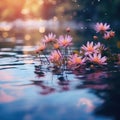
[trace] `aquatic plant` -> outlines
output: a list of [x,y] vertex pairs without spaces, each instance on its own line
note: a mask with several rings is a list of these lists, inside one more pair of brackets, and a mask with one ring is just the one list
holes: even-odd
[[[72,50],[73,48],[73,39],[71,35],[70,34],[62,35],[58,36],[52,33],[50,33],[47,35],[45,35],[41,41],[41,43],[37,50],[35,52],[40,60],[40,70],[42,70],[42,66],[44,66],[44,63],[48,63],[47,69],[51,70],[56,73],[61,73],[59,74],[63,75],[65,71],[70,70],[68,71],[78,70],[76,71],[81,71],[80,69],[86,70],[90,69],[89,70],[97,68],[103,68],[103,69],[107,67],[111,64],[115,65],[118,63],[119,59],[119,55],[117,54],[113,54],[108,46],[106,47],[102,41],[99,41],[99,36],[101,35],[102,40],[107,40],[112,38],[115,36],[115,32],[110,29],[110,25],[109,25],[106,23],[96,23],[96,25],[94,25],[94,30],[96,31],[96,36],[95,34],[93,37],[93,41],[87,41],[86,45],[83,45],[81,46],[79,51],[75,52],[77,50]],[[67,27],[66,31],[69,33],[70,32],[70,28],[68,29]],[[49,49],[47,52],[47,48]],[[97,35],[97,34],[101,34],[99,35]],[[96,41],[97,39],[98,41],[98,42]],[[47,62],[42,62],[45,61]]]

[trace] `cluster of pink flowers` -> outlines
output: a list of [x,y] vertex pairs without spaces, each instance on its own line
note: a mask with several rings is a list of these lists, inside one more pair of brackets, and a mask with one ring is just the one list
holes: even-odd
[[[104,23],[97,23],[94,28],[95,29],[97,33],[99,33],[103,34],[103,38],[107,40],[108,40],[114,37],[115,36],[115,32],[110,29],[110,25],[107,25],[107,23],[103,24]],[[98,37],[94,36],[94,40],[95,39]]]
[[103,46],[104,45],[99,42],[96,44],[92,43],[94,42],[89,42],[88,40],[86,47],[85,45],[82,46],[80,52],[86,59],[86,60],[94,63],[100,64],[103,65],[101,64],[106,64],[107,58],[108,57],[103,56],[102,58],[102,53],[106,48]]
[[[47,60],[55,66],[59,67],[61,66],[65,66],[71,68],[76,68],[78,66],[86,65],[88,62],[92,64],[104,65],[107,64],[107,60],[108,60],[107,56],[104,56],[103,53],[107,49],[104,45],[99,42],[96,43],[88,41],[86,44],[81,46],[79,51],[76,53],[69,51],[71,46],[74,44],[72,42],[73,38],[69,35],[61,35],[57,38],[55,34],[51,33],[48,33],[50,34],[44,36],[39,47],[36,51],[37,54],[42,54],[43,51],[47,49],[45,48],[51,48],[46,46],[52,45],[51,50],[50,56],[49,54]],[[100,32],[102,34],[104,34],[103,38],[105,39],[109,39],[115,35],[115,32],[111,31],[107,31],[110,30],[110,25],[105,24],[101,23],[97,23],[95,26],[95,29],[97,33]],[[94,39],[97,39],[97,36],[94,36]],[[69,30],[70,32],[70,29]]]
[[100,43],[94,45],[94,43],[92,41],[91,44],[88,40],[86,47],[84,44],[81,48],[85,55],[88,55],[94,53],[99,53],[99,49],[101,45]]
[[51,56],[50,54],[49,60],[53,63],[59,66],[60,65],[61,65],[62,54],[61,53],[59,50],[54,50],[53,52],[52,50]]
[[57,38],[55,34],[51,33],[47,34],[49,35],[46,35],[42,38],[40,46],[37,48],[35,52],[39,54],[44,53],[42,52],[48,48],[52,45],[52,49],[51,47],[52,50],[49,56],[48,60],[52,63],[56,65],[60,65],[62,64],[61,60],[62,62],[64,58],[65,59],[63,55],[65,54],[63,50],[67,49],[66,50],[72,45],[72,37],[69,35],[62,35]]

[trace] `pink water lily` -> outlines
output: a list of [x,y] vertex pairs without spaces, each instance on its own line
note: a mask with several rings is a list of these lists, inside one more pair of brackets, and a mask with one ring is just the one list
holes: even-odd
[[99,41],[96,45],[97,45],[98,53],[102,53],[103,51],[107,50],[107,49],[103,43],[102,45]]
[[107,40],[115,36],[115,32],[113,31],[109,31],[111,32],[106,32],[103,37],[103,38]]
[[106,64],[107,64],[106,61],[107,61],[107,57],[104,56],[103,58],[99,52],[99,54],[95,53],[93,55],[89,55],[89,56],[88,60],[94,63],[101,64],[101,65]]
[[84,44],[81,48],[85,53],[85,55],[88,55],[94,53],[98,53],[99,52],[98,49],[100,47],[100,43],[95,45],[94,45],[92,41],[91,44],[88,40],[86,47]]
[[114,37],[115,36],[115,32],[111,30],[110,32],[109,32],[111,37]]
[[98,23],[95,25],[95,29],[97,33],[99,32],[104,33],[108,30],[110,29],[110,25],[107,25],[107,23],[103,24],[104,23]]
[[75,55],[71,55],[68,60],[68,65],[74,65],[86,63],[85,62],[86,59],[79,56],[77,55],[79,54],[73,54]]
[[66,36],[61,35],[58,40],[59,45],[62,47],[67,47],[71,45],[72,45],[72,37],[69,35],[64,35]]
[[109,40],[111,37],[109,32],[108,32],[106,33],[105,33],[103,37],[105,40]]
[[52,33],[47,34],[49,35],[45,35],[43,40],[46,44],[47,43],[55,41],[56,37],[56,35]]
[[37,53],[38,53],[46,49],[46,47],[45,43],[41,43],[39,47],[34,51]]
[[54,50],[51,54],[49,58],[49,60],[53,63],[59,63],[62,57],[62,55],[59,50]]

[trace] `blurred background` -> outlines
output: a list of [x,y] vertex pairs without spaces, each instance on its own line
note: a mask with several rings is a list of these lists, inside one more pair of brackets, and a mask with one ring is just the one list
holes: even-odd
[[109,42],[112,46],[116,52],[117,51],[118,51],[120,47],[120,17],[119,13],[120,9],[120,0],[12,0],[14,1],[8,0],[0,0],[0,48],[9,48],[13,47],[13,49],[16,45],[20,45],[31,46],[38,45],[42,36],[50,32],[53,32],[58,35],[62,34],[66,34],[66,28],[68,27],[72,28],[70,33],[74,38],[74,43],[79,46],[89,40],[93,40],[93,35],[95,35],[95,31],[93,30],[92,29],[93,24],[96,24],[96,22],[101,22],[105,23],[105,22],[111,25],[112,30],[116,31],[116,37]]
[[[52,71],[52,67],[51,66],[47,68],[47,65],[43,65],[43,70],[38,68],[38,74],[35,74],[35,65],[40,65],[39,59],[35,59],[34,52],[35,49],[39,44],[42,37],[50,32],[52,32],[58,35],[64,34],[71,34],[73,38],[73,42],[78,48],[87,41],[92,41],[94,34],[95,36],[97,31],[93,30],[93,25],[99,22],[108,23],[113,31],[115,31],[115,37],[110,40],[103,41],[102,38],[99,40],[112,47],[112,51],[119,53],[120,51],[120,0],[0,0],[0,120],[54,120],[56,117],[56,120],[64,120],[69,119],[80,120],[120,120],[120,79],[119,81],[120,75],[119,66],[113,66],[110,64],[107,69],[102,67],[95,68],[94,64],[92,69],[87,68],[84,70],[83,68],[77,71],[64,71],[65,75],[65,81],[61,76],[56,70],[54,74]],[[65,29],[69,27],[71,29],[70,33],[67,33]]]

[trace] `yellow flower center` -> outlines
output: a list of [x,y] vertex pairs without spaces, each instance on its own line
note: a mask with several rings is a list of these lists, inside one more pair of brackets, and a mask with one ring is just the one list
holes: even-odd
[[94,48],[91,46],[89,46],[88,49],[88,51],[92,52],[93,50],[94,52]]
[[63,45],[65,45],[69,42],[66,40],[65,40],[63,41]]
[[101,60],[97,57],[95,57],[93,61],[97,63],[101,62],[99,61]]
[[81,59],[80,58],[76,58],[75,62],[76,60],[76,63],[81,63]]

